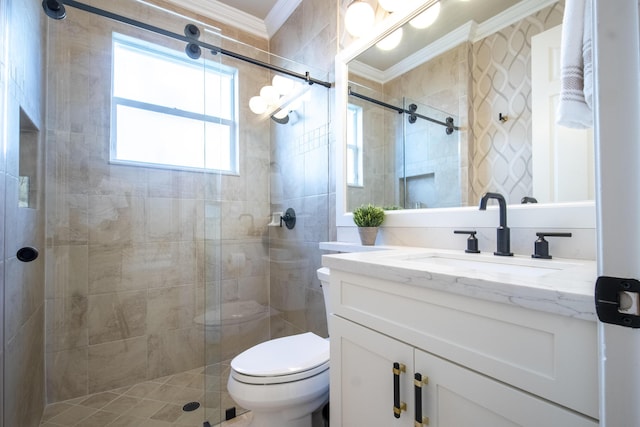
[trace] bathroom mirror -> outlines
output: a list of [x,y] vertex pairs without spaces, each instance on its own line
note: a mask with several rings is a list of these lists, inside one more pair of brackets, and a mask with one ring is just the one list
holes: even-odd
[[[339,134],[343,136],[344,146],[339,151],[337,195],[338,224],[353,207],[369,202],[384,206],[400,205],[403,209],[471,207],[476,209],[479,198],[486,190],[503,193],[510,204],[520,204],[524,196],[535,197],[540,204],[593,200],[593,149],[591,132],[552,128],[554,94],[537,89],[554,83],[540,82],[541,76],[552,75],[558,67],[560,28],[565,2],[530,0],[440,1],[426,0],[410,11],[394,13],[378,24],[370,36],[355,41],[338,55],[336,62],[337,111],[347,112],[338,116]],[[418,120],[410,125],[408,115],[347,94],[351,91],[404,109],[414,104],[418,112],[442,121],[451,116],[459,129],[447,136],[442,126]],[[354,133],[347,130],[358,125],[358,113],[363,137],[360,182],[353,180],[358,162],[351,147]],[[416,29],[409,22],[435,7],[440,7],[437,18],[428,28]],[[383,51],[375,44],[396,34],[400,27],[403,33],[401,42],[395,49]],[[411,146],[412,138],[418,140],[418,148]],[[396,217],[411,212],[393,212]],[[552,58],[545,63],[539,58]]]

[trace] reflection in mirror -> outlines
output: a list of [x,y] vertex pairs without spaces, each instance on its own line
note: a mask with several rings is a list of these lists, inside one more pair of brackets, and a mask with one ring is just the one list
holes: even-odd
[[[350,92],[348,111],[347,176],[349,211],[363,204],[371,203],[388,209],[399,207],[416,209],[430,207],[455,207],[461,205],[461,196],[467,189],[463,189],[459,174],[460,160],[458,139],[455,125],[447,127],[446,119],[456,123],[458,119],[407,97],[391,99],[389,103],[377,100],[381,94],[354,82]],[[364,163],[369,167],[361,168],[356,180],[356,166]],[[356,147],[367,146],[366,151],[359,149],[356,157]],[[434,181],[436,174],[439,179],[437,186]]]
[[373,45],[348,64],[350,86],[356,91],[384,102],[402,107],[415,103],[420,111],[441,121],[451,115],[460,129],[449,136],[437,125],[420,121],[409,125],[404,114],[350,96],[347,102],[359,111],[360,131],[349,130],[349,136],[360,135],[361,147],[348,153],[347,162],[352,171],[357,163],[360,181],[351,181],[347,186],[347,211],[364,203],[407,208],[474,206],[486,191],[502,193],[509,203],[520,203],[526,196],[542,203],[593,200],[593,145],[590,131],[569,130],[554,126],[554,116],[560,83],[553,80],[559,72],[559,47],[564,1],[516,0],[488,0],[480,1],[440,0],[441,9],[435,22],[427,28],[418,30],[408,23],[403,26],[403,38],[396,50],[384,51]]

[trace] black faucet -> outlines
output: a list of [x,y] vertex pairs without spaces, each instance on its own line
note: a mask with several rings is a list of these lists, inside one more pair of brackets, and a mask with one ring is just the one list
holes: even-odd
[[487,192],[481,197],[479,208],[481,210],[486,210],[487,201],[490,199],[495,199],[499,202],[500,224],[497,230],[497,249],[494,255],[503,256],[513,256],[513,254],[510,250],[510,231],[507,225],[507,209],[504,197],[498,193]]

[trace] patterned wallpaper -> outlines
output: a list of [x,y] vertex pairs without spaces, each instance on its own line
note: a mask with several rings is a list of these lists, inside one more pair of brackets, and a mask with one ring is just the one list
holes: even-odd
[[[474,88],[471,103],[474,117],[472,122],[473,142],[471,148],[469,178],[471,183],[469,200],[477,201],[485,191],[496,191],[504,194],[511,203],[518,203],[523,196],[532,195],[531,108],[531,64],[530,53],[532,36],[562,23],[564,1],[560,1],[472,45],[472,83]],[[498,120],[499,112],[510,118],[504,123]]]

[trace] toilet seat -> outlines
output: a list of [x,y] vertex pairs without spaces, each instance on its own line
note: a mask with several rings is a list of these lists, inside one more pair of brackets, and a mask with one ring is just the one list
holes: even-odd
[[313,333],[305,333],[272,340],[259,344],[243,352],[231,361],[231,374],[235,380],[249,384],[280,384],[303,380],[319,374],[329,369],[329,342]]

